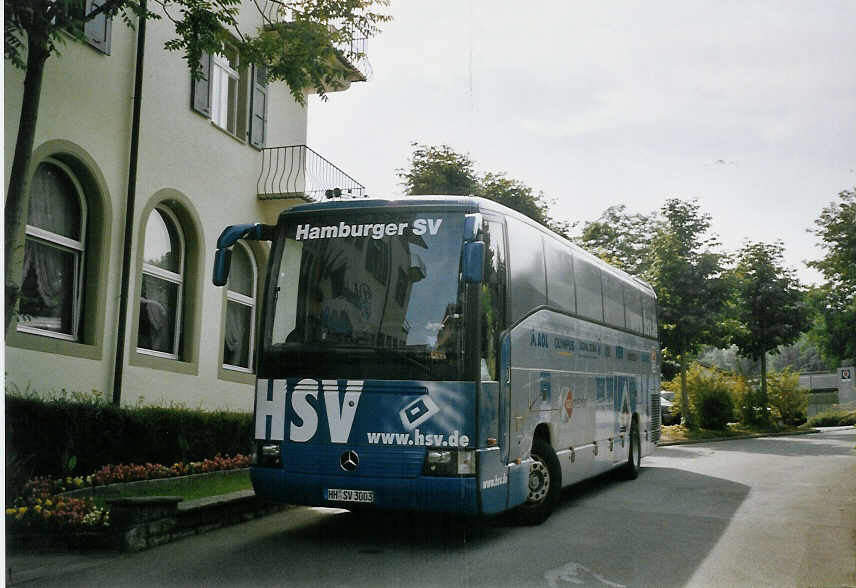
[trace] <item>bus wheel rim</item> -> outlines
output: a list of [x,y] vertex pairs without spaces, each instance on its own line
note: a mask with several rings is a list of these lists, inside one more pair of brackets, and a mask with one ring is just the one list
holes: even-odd
[[535,459],[534,463],[530,466],[529,483],[529,494],[527,500],[530,504],[536,504],[544,501],[548,493],[550,482],[550,476],[548,468],[540,456],[532,455]]

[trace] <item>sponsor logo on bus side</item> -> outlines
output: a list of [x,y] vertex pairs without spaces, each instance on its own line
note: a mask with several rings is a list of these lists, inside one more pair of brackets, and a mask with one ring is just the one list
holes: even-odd
[[[586,341],[578,341],[579,354],[585,357],[600,357],[602,344],[598,342]],[[618,358],[618,348],[616,348],[616,358]]]
[[375,432],[366,433],[369,444],[378,445],[420,446],[437,447],[467,447],[469,443],[470,439],[468,435],[463,435],[457,430],[449,434],[422,434],[418,428],[411,433]]
[[548,335],[544,333],[536,331],[534,329],[530,331],[530,346],[534,347],[545,348],[549,348]]
[[563,389],[562,413],[561,414],[563,422],[569,422],[572,416],[574,407],[574,402],[573,391],[569,386]]
[[508,477],[506,472],[503,473],[492,478],[486,479],[482,481],[481,486],[482,489],[487,489],[494,488],[500,486],[506,485],[508,482]]
[[557,336],[554,339],[554,348],[560,355],[573,356],[575,349],[575,342],[573,339]]
[[427,234],[436,235],[443,221],[442,218],[427,219],[423,218],[417,218],[411,223],[403,222],[352,224],[341,222],[336,225],[314,226],[309,223],[297,225],[295,239],[299,241],[307,240],[358,237],[369,237],[378,240],[386,236],[403,236],[409,228],[413,235],[422,235]]

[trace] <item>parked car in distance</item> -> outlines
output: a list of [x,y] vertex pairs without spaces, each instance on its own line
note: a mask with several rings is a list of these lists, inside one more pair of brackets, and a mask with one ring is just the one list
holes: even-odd
[[660,403],[661,421],[662,425],[670,425],[679,424],[681,419],[679,406],[675,406],[674,397],[674,392],[666,390],[660,390]]

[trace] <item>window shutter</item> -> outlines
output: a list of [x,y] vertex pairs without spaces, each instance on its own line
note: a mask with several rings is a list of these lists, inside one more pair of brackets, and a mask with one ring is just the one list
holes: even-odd
[[210,117],[211,104],[210,91],[210,82],[211,56],[207,53],[203,53],[200,59],[201,73],[203,77],[191,82],[191,105],[192,109],[207,117]]
[[[105,13],[101,13],[84,24],[84,33],[89,44],[97,50],[109,55],[110,54],[111,28],[112,19]],[[87,15],[104,4],[104,0],[86,0],[85,7],[85,13]]]
[[261,149],[265,146],[265,142],[267,111],[267,96],[266,71],[263,65],[253,65],[252,90],[252,95],[250,109],[250,144],[257,149]]

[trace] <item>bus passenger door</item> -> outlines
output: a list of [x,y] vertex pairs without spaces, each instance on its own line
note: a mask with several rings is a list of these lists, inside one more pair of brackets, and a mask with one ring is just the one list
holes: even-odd
[[528,456],[532,440],[531,423],[528,418],[530,413],[530,369],[518,368],[509,368],[510,378],[508,406],[509,414],[508,424],[509,430],[509,463]]
[[507,332],[501,341],[501,361],[499,405],[499,441],[501,450],[502,462],[505,464],[509,462],[509,454],[511,438],[509,425],[510,415],[509,409],[510,405],[511,374],[510,351],[510,334]]

